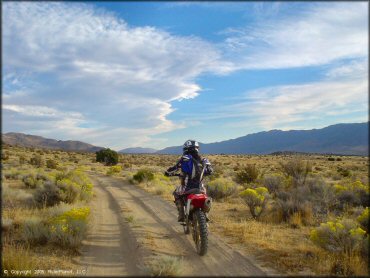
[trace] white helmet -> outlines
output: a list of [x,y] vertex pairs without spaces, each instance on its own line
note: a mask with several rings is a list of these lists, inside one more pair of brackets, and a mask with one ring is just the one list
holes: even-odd
[[187,140],[183,145],[183,149],[184,153],[186,151],[194,151],[198,152],[199,150],[199,143],[197,141],[193,140]]

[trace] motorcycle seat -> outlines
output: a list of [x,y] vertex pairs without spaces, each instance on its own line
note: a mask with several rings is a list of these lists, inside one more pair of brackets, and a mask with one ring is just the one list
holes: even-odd
[[192,194],[200,194],[205,192],[203,191],[202,191],[198,188],[194,188],[192,189],[191,189],[187,191],[184,192],[183,195]]

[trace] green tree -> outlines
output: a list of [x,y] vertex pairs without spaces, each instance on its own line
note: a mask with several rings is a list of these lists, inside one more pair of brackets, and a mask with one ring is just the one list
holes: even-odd
[[118,162],[118,153],[108,148],[109,149],[104,149],[97,152],[96,153],[96,161],[104,163],[106,165],[116,165]]

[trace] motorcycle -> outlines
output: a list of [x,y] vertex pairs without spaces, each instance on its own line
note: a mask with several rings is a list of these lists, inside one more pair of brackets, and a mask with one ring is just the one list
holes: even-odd
[[[207,253],[208,245],[208,220],[207,213],[211,210],[212,201],[211,197],[207,197],[206,190],[202,182],[206,165],[210,162],[205,162],[203,169],[200,176],[200,184],[199,188],[190,189],[182,194],[185,202],[184,203],[185,220],[181,224],[183,227],[185,235],[191,232],[196,248],[197,252],[201,257]],[[172,174],[172,176],[177,176],[181,177],[181,174]]]

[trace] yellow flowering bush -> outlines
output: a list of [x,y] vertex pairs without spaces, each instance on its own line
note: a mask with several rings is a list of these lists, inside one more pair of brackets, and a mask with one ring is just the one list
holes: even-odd
[[258,219],[258,218],[262,213],[269,195],[267,188],[263,187],[258,187],[254,189],[250,188],[249,188],[245,190],[240,193],[240,197],[245,201],[249,208],[251,214],[253,218]]
[[116,166],[111,166],[108,170],[106,174],[109,175],[119,174],[122,170],[122,166],[120,165],[114,165]]
[[90,213],[90,207],[82,207],[80,208],[75,208],[65,212],[58,216],[54,217],[49,220],[51,241],[63,246],[72,247],[77,247],[81,242],[84,236],[87,229],[87,219]]
[[369,219],[369,207],[366,207],[360,216],[358,216],[357,220],[363,229],[367,231],[368,233]]
[[147,183],[147,187],[149,187],[151,192],[155,193],[157,195],[162,195],[166,193],[166,192],[170,194],[174,189],[174,187],[171,182],[171,179],[167,177],[162,174],[158,173],[154,173],[154,177],[153,180],[152,180]]
[[363,229],[359,227],[355,221],[348,219],[338,219],[335,221],[330,221],[325,223],[321,223],[320,227],[312,230],[310,234],[310,239],[316,244],[326,250],[332,252],[340,252],[349,254],[355,251],[360,251],[364,242],[366,233]]

